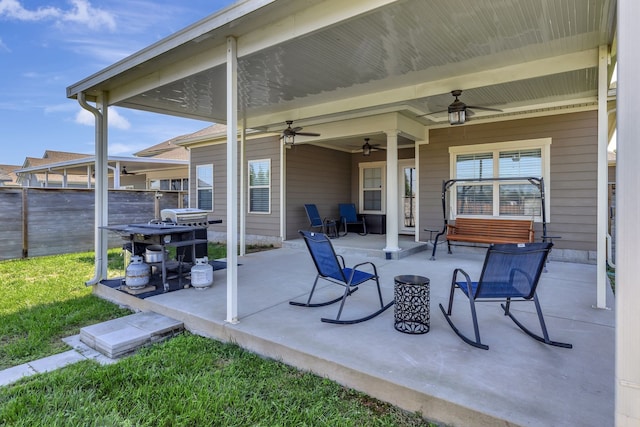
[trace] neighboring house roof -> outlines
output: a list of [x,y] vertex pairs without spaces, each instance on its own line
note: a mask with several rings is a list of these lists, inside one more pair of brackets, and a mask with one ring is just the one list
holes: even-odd
[[[30,179],[35,178],[39,184],[46,182],[55,186],[63,182],[63,177],[66,173],[66,180],[68,185],[87,185],[87,173],[95,166],[95,155],[50,150],[46,150],[42,158],[26,157],[22,167],[15,167],[16,182],[19,186],[26,182],[30,185],[35,185]],[[145,157],[121,157],[109,156],[107,162],[110,168],[110,175],[118,171],[118,175],[126,175],[122,172],[125,167],[127,174],[141,174],[153,171],[174,170],[178,168],[188,168],[188,149],[173,144],[170,140],[141,151]]]
[[88,157],[92,154],[87,154],[68,152],[59,151],[51,150],[46,150],[42,158],[47,159],[52,162],[65,161],[79,159]]
[[134,153],[135,157],[155,158],[181,160],[188,160],[189,156],[188,150],[185,148],[177,145],[173,142],[180,137],[176,137],[166,141],[165,141],[145,149],[138,152]]
[[17,185],[17,176],[14,171],[21,167],[17,165],[0,165],[0,185],[5,186],[10,186]]

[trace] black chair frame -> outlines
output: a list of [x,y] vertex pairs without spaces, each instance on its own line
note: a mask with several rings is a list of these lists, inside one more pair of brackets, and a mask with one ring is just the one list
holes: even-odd
[[[446,311],[442,304],[438,304],[442,312],[453,331],[466,343],[478,348],[488,350],[489,346],[481,342],[476,310],[476,302],[504,302],[501,306],[505,316],[509,316],[517,326],[534,339],[549,345],[567,348],[573,348],[571,344],[550,340],[545,321],[542,312],[536,289],[549,252],[553,244],[548,242],[542,243],[492,245],[487,251],[480,280],[475,283],[461,267],[454,270],[451,285],[448,306]],[[451,320],[455,290],[460,289],[468,298],[470,307],[475,339],[470,339],[455,326]],[[509,269],[507,281],[492,281],[493,277],[487,277],[487,271],[493,270],[491,264],[498,257],[536,256],[537,256],[530,268],[513,267]],[[533,332],[522,324],[514,315],[511,310],[511,302],[534,302],[542,334],[541,336]],[[458,280],[459,275],[463,276],[465,280]],[[523,287],[522,283],[528,285]],[[492,276],[491,271],[488,276]],[[517,282],[521,283],[514,286]]]
[[[377,268],[372,262],[364,262],[357,264],[350,268],[345,267],[344,257],[337,255],[328,237],[324,234],[305,231],[298,231],[303,237],[313,260],[317,273],[310,293],[306,302],[289,301],[291,305],[307,307],[322,307],[341,302],[336,318],[321,318],[321,322],[337,324],[354,324],[369,320],[377,316],[395,304],[393,300],[385,305],[383,300]],[[380,308],[376,311],[366,316],[347,320],[341,319],[343,308],[348,297],[358,290],[359,286],[370,280],[376,283],[378,297]],[[344,293],[337,298],[312,304],[312,299],[318,283],[321,279],[344,287]]]

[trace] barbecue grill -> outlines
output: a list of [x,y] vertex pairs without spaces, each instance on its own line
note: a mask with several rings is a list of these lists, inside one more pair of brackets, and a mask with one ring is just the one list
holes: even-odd
[[161,218],[163,223],[170,223],[181,226],[202,227],[206,227],[211,223],[208,219],[206,211],[194,208],[177,208],[175,209],[165,209],[161,210]]

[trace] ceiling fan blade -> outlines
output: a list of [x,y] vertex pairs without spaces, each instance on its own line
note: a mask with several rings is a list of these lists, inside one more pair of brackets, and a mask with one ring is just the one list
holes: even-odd
[[504,111],[497,109],[487,107],[475,106],[469,106],[469,105],[465,108],[470,109],[474,109],[487,111],[502,112]]
[[418,117],[422,117],[430,115],[438,114],[446,112],[448,112],[448,110],[446,108],[445,110],[441,110],[427,113],[420,115],[415,116]]
[[320,136],[320,134],[319,133],[301,132],[297,132],[294,134],[302,136]]
[[292,129],[288,129],[291,131],[295,133],[297,133],[303,129],[302,127],[296,127]]

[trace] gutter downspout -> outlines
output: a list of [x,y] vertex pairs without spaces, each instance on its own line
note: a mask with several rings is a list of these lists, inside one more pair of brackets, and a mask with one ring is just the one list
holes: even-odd
[[80,92],[77,99],[80,106],[94,115],[95,119],[95,220],[94,240],[95,260],[94,276],[89,281],[85,282],[85,286],[91,286],[96,284],[106,277],[107,256],[106,239],[103,238],[103,231],[100,227],[107,224],[107,207],[106,203],[107,197],[107,179],[106,156],[102,151],[106,152],[105,133],[103,132],[104,120],[103,114],[99,109],[90,105],[86,102],[84,92]]

